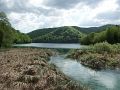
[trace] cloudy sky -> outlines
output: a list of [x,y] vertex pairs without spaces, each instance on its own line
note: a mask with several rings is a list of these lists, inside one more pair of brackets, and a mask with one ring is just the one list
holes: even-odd
[[78,26],[85,27],[96,26],[100,26],[106,24],[120,24],[120,0],[0,0],[0,11],[4,11],[7,15],[9,19],[13,26],[14,27],[22,32],[24,32],[26,33],[39,28],[55,27],[62,26]]

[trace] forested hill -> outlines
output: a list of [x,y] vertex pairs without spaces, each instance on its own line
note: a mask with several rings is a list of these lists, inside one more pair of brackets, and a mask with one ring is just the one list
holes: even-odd
[[81,38],[81,44],[85,44],[83,45],[87,44],[85,45],[93,44],[101,42],[107,42],[112,44],[119,43],[120,43],[120,25],[113,25],[109,26],[109,27],[104,29],[100,32],[93,32],[89,34],[88,34]]
[[99,32],[103,31],[107,28],[109,27],[113,27],[115,25],[109,25],[111,24],[107,25],[106,25],[98,27],[82,28],[83,27],[71,26],[58,27],[54,28],[47,28],[35,30],[27,34],[32,38],[32,41],[36,43],[44,42],[48,43],[46,42],[55,43],[79,43],[81,38],[82,37],[86,34],[88,34],[92,32]]
[[10,23],[5,13],[4,12],[0,12],[0,48],[3,47],[8,47],[12,46],[13,43],[26,43],[31,42],[31,40],[29,36],[23,33],[19,32],[19,31],[14,29]]
[[74,26],[73,27],[83,33],[89,34],[90,33],[95,32],[99,32],[103,31],[107,28],[110,28],[116,25],[110,24],[106,24],[108,25],[104,25],[99,27],[90,27],[86,28]]
[[37,43],[42,42],[47,43],[51,42],[49,43],[79,43],[80,41],[80,39],[84,34],[79,31],[76,29],[72,27],[68,26],[63,26],[65,27],[53,28],[42,29],[35,31],[34,31],[28,34],[32,39],[32,41]]

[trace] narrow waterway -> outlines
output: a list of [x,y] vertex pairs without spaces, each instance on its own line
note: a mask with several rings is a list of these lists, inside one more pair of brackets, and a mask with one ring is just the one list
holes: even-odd
[[85,67],[75,60],[69,59],[65,59],[65,55],[60,55],[58,56],[52,56],[50,62],[51,63],[56,65],[64,74],[77,81],[85,85],[85,86],[89,86],[92,90],[120,90],[120,71],[105,70],[103,71],[95,71],[90,69],[86,67]]
[[[70,77],[75,80],[85,85],[86,86],[90,87],[93,90],[120,90],[120,70],[116,71],[109,70],[97,71],[92,70],[86,67],[85,67],[75,60],[69,59],[65,59],[65,55],[60,55],[56,56],[52,56],[50,62],[51,63],[55,64],[66,76]],[[61,50],[64,48],[65,49],[79,49],[83,47],[82,45],[78,44],[69,44],[61,43],[63,44],[51,43],[31,43],[29,44],[17,44],[13,46],[16,46],[31,47],[48,48],[62,49]]]

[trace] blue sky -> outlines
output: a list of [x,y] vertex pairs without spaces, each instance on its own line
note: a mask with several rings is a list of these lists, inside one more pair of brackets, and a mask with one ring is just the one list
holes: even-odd
[[14,28],[15,26],[15,29],[19,30],[22,32],[26,33],[34,30],[40,28],[54,27],[65,26],[78,26],[83,27],[100,26],[106,24],[120,24],[120,0],[0,0],[0,11],[4,11],[7,15]]

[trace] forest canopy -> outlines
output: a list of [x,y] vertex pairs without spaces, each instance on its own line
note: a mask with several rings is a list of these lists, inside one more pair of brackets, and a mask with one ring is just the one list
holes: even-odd
[[107,42],[111,44],[120,43],[120,26],[118,25],[113,25],[115,26],[108,27],[103,30],[103,31],[96,33],[94,32],[87,35],[81,38],[81,44],[90,45],[88,44],[93,44],[106,41]]

